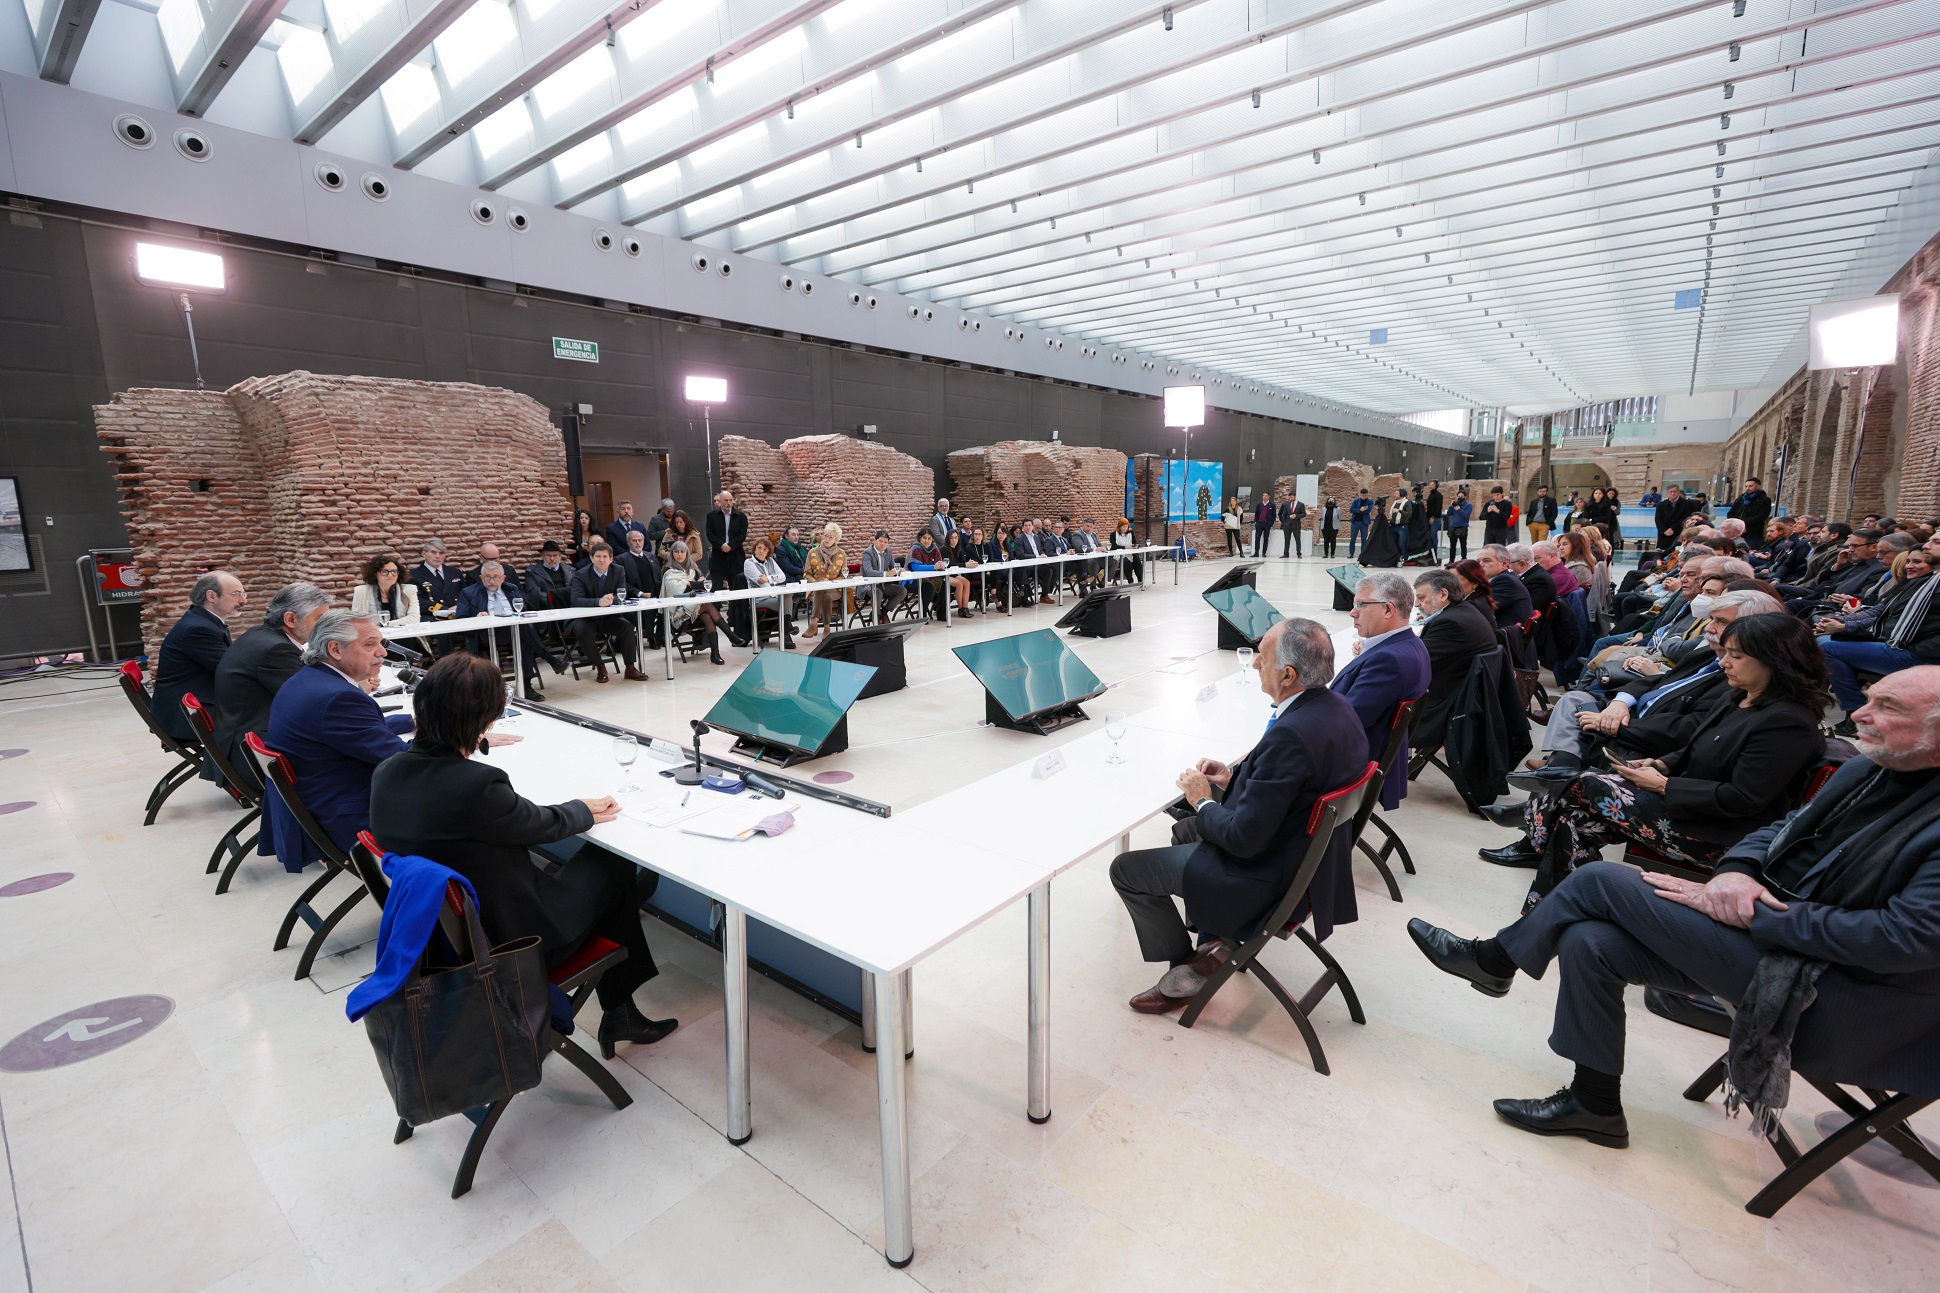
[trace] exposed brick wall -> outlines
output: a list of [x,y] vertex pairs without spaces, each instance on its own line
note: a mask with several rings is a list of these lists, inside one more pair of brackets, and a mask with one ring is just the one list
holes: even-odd
[[1054,518],[1068,513],[1074,520],[1091,518],[1103,533],[1109,531],[1123,513],[1127,456],[1115,450],[1039,441],[1008,441],[949,453],[946,459],[956,513],[975,524],[1014,523],[1027,517]]
[[137,565],[145,584],[142,630],[151,652],[183,609],[193,580],[206,569],[226,568],[243,580],[252,601],[239,628],[255,622],[264,602],[287,581],[310,580],[348,600],[365,557],[388,549],[409,567],[425,537],[443,538],[454,562],[470,565],[481,542],[497,542],[508,561],[529,563],[545,538],[569,538],[572,506],[566,497],[563,443],[542,405],[521,394],[487,386],[294,373],[248,380],[220,393],[135,388],[94,410],[103,450],[117,458],[117,480]]
[[791,439],[776,447],[754,438],[723,436],[718,449],[722,483],[749,512],[751,536],[785,532],[788,524],[800,525],[809,538],[831,519],[842,527],[849,552],[856,553],[877,528],[887,529],[899,549],[911,544],[935,508],[934,473],[917,459],[880,443],[830,433]]
[[1940,290],[1929,273],[1920,289],[1902,298],[1902,341],[1907,383],[1904,451],[1899,478],[1899,495],[1894,505],[1897,515],[1906,519],[1924,521],[1940,516]]

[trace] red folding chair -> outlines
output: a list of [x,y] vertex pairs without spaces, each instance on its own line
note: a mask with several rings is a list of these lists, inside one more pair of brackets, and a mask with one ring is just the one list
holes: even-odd
[[272,948],[281,951],[287,946],[296,923],[301,920],[313,931],[301,954],[294,977],[299,981],[309,976],[314,960],[331,932],[368,891],[362,884],[327,915],[320,914],[311,902],[339,874],[358,876],[348,855],[338,847],[305,806],[296,790],[296,773],[287,757],[269,748],[258,734],[245,732],[245,747],[254,771],[278,794],[304,833],[322,854],[324,873],[305,888],[286,913]]
[[122,689],[146,727],[179,762],[164,774],[151,791],[145,805],[144,825],[152,825],[162,805],[176,790],[199,775],[203,751],[200,742],[181,740],[163,729],[154,715],[150,694],[143,682],[141,665],[133,660],[122,662],[117,670]]
[[[1627,841],[1623,861],[1646,870],[1661,872],[1701,881],[1709,880],[1714,869],[1671,859],[1645,843],[1634,841]],[[1814,767],[1808,775],[1803,790],[1794,807],[1802,806],[1810,802],[1838,770],[1840,762],[1828,760]]]
[[[1259,979],[1286,1009],[1307,1045],[1316,1071],[1326,1076],[1331,1072],[1310,1018],[1312,1010],[1338,985],[1354,1023],[1366,1023],[1358,998],[1342,967],[1304,928],[1305,916],[1296,917],[1337,829],[1351,821],[1365,796],[1370,795],[1380,765],[1371,761],[1355,781],[1318,798],[1308,820],[1309,845],[1291,886],[1256,933],[1215,969],[1185,1008],[1179,1020],[1181,1026],[1191,1028],[1209,1001],[1234,974],[1247,971]],[[1271,938],[1297,937],[1321,961],[1325,972],[1296,1000],[1257,958]]]
[[[239,838],[240,832],[258,822],[262,814],[261,799],[255,788],[227,757],[216,739],[214,717],[193,693],[184,693],[182,706],[206,753],[223,777],[223,787],[246,812],[221,838],[212,852],[205,874],[215,874],[221,865],[223,871],[215,891],[218,895],[226,893],[232,878],[244,857],[254,848],[260,835],[260,825],[246,841]],[[226,867],[221,864],[226,851],[229,855]]]
[[[1363,797],[1351,823],[1351,834],[1355,848],[1372,862],[1384,881],[1393,901],[1402,902],[1402,894],[1387,859],[1397,851],[1407,873],[1416,874],[1410,854],[1397,833],[1378,816],[1379,793],[1395,770],[1408,729],[1409,716],[1423,697],[1397,703],[1390,719],[1390,731],[1378,761],[1379,770],[1373,782],[1373,789]],[[1386,837],[1378,852],[1364,840],[1365,829],[1371,824]]]
[[[601,977],[627,957],[623,947],[596,934],[588,938],[575,953],[548,973],[549,982],[568,995],[575,1018],[593,993]],[[633,1098],[599,1061],[565,1034],[549,1033],[549,1047],[591,1080],[617,1111],[630,1106]],[[510,1098],[464,1114],[475,1126],[461,1159],[450,1197],[458,1198],[470,1190],[479,1159]],[[384,852],[369,831],[360,832],[350,854],[353,868],[381,908],[388,896],[389,883],[381,868]],[[440,929],[461,964],[473,956],[463,907],[470,901],[461,886],[451,882],[446,889],[446,908],[440,915]],[[414,1130],[409,1123],[400,1119],[394,1134],[394,1145],[411,1138]]]

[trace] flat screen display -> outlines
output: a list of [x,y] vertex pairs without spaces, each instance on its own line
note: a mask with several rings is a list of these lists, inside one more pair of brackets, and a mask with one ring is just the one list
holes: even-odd
[[0,476],[0,572],[27,571],[32,565],[19,495],[17,478]]
[[1212,593],[1239,585],[1252,586],[1255,573],[1263,563],[1257,562],[1243,562],[1227,569],[1204,590],[1205,593]]
[[1328,574],[1351,594],[1367,573],[1358,563],[1350,563],[1326,569]]
[[1204,598],[1234,630],[1249,640],[1257,642],[1274,625],[1284,618],[1271,604],[1251,587],[1241,585],[1203,594]]
[[722,697],[705,716],[705,723],[752,739],[810,754],[820,748],[877,670],[869,666],[772,650],[756,654]]
[[1032,632],[953,648],[954,652],[1012,719],[1019,720],[1052,708],[1089,699],[1105,690],[1104,684],[1066,645],[1053,629],[1041,629]]

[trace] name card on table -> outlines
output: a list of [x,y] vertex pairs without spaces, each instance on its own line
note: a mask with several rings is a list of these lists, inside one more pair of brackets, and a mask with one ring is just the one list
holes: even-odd
[[1205,684],[1196,695],[1195,700],[1199,703],[1210,703],[1215,701],[1219,698],[1220,690],[1218,682]]
[[1032,776],[1036,779],[1046,779],[1064,770],[1068,764],[1061,750],[1055,750],[1037,759],[1033,765]]

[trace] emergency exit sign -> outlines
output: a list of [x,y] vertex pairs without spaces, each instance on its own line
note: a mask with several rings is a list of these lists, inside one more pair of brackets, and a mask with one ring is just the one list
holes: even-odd
[[598,346],[596,342],[555,337],[552,341],[554,359],[593,363],[597,363],[599,359]]

